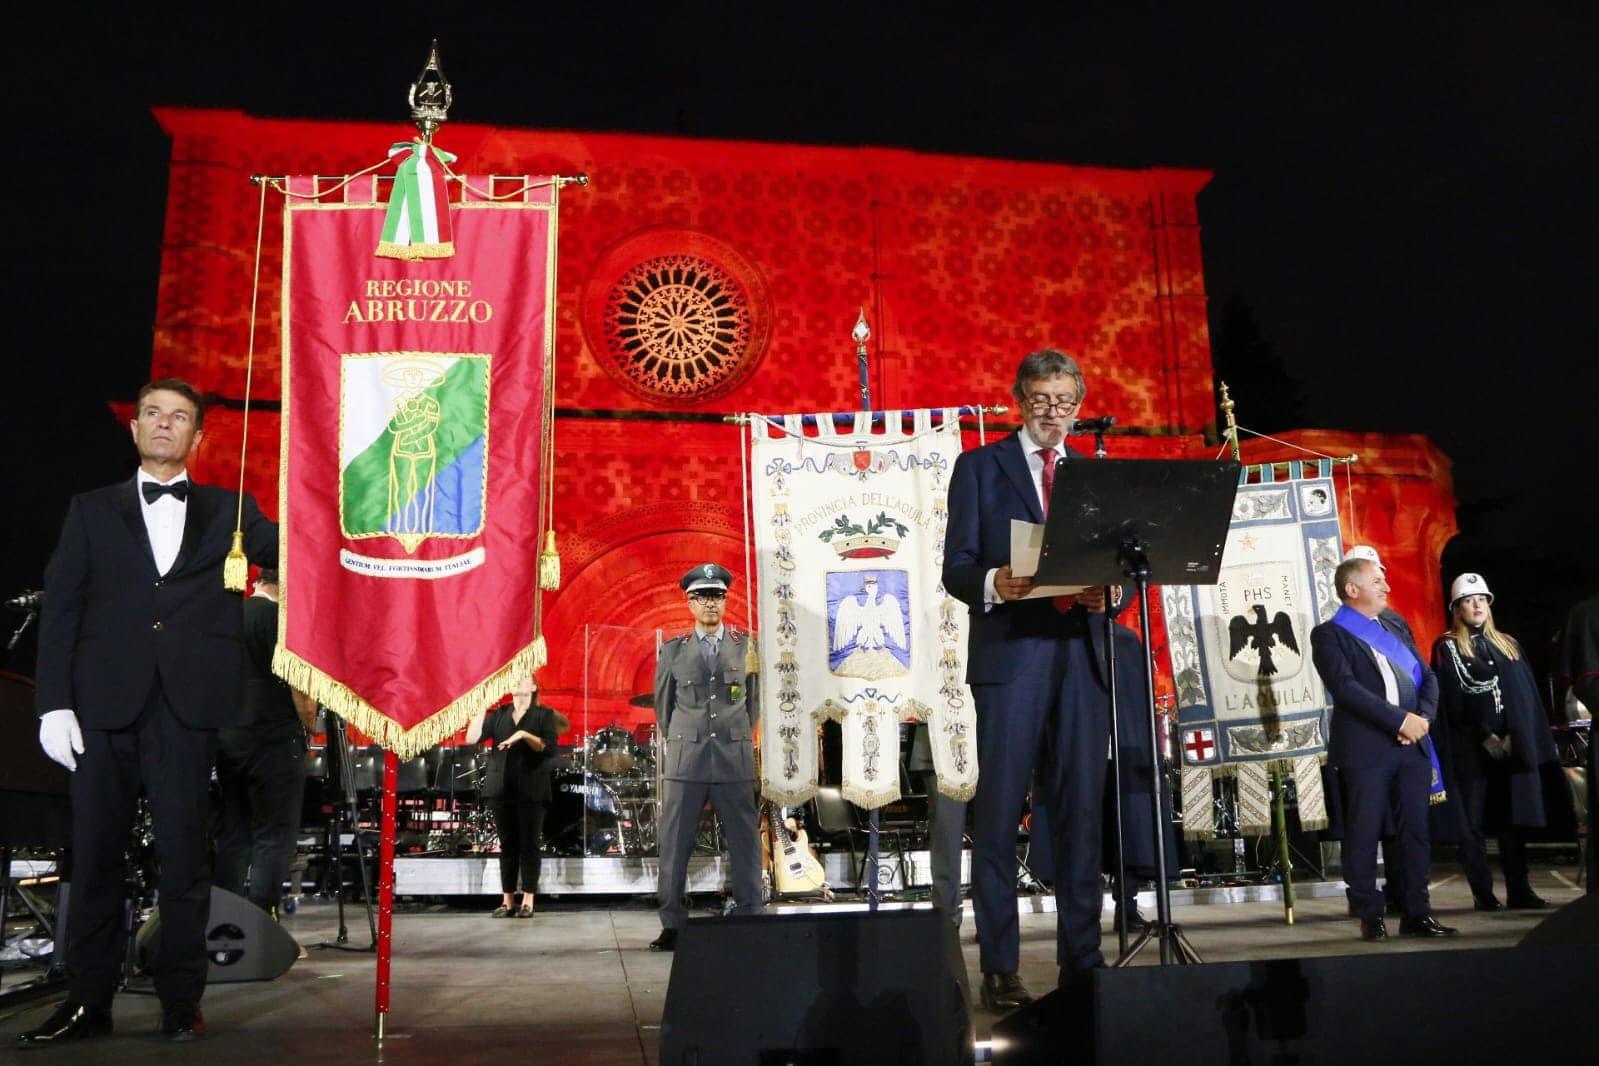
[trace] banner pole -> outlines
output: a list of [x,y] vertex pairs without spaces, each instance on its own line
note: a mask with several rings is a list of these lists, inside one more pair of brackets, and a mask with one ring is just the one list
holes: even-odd
[[1271,777],[1275,795],[1274,810],[1277,831],[1286,924],[1291,925],[1295,923],[1293,872],[1285,801],[1286,783],[1285,768],[1280,761],[1272,764]]
[[375,997],[376,1025],[376,1039],[380,1042],[384,1039],[386,1018],[390,1004],[390,972],[392,937],[398,758],[394,751],[385,749],[382,796],[382,820],[379,879],[379,915]]

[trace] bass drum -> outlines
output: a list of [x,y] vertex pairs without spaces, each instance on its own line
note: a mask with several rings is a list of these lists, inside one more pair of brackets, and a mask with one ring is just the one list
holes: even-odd
[[608,854],[618,851],[620,843],[616,798],[612,789],[598,775],[575,769],[560,769],[553,775],[551,804],[546,819],[547,849],[556,855],[579,856],[587,854]]

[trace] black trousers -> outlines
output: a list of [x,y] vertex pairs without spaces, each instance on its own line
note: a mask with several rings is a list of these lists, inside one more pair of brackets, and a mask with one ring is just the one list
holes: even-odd
[[536,893],[541,867],[541,853],[543,829],[548,804],[518,799],[494,801],[495,820],[500,839],[500,870],[502,893],[516,893],[519,874],[523,893]]
[[229,730],[220,734],[216,767],[222,803],[222,821],[216,845],[215,883],[220,887],[247,897],[251,903],[269,912],[281,901],[282,887],[296,852],[306,773],[306,744],[303,734],[261,736],[250,730]]
[[145,794],[154,826],[154,849],[159,868],[157,886],[162,934],[152,973],[162,1003],[199,1002],[204,990],[208,964],[205,939],[210,903],[210,851],[206,823],[207,797],[216,731],[188,727],[175,717],[157,680],[138,719],[128,728],[111,731],[83,729],[84,751],[70,780],[73,815],[73,872],[67,955],[72,1001],[108,1008],[116,990],[126,950],[124,855],[129,844],[139,793]]
[[1490,759],[1483,754],[1478,777],[1461,777],[1455,786],[1460,792],[1460,858],[1474,895],[1482,899],[1493,895],[1493,878],[1489,868],[1485,844],[1485,833],[1496,830],[1506,891],[1511,900],[1531,896],[1524,829],[1513,824],[1511,807],[1510,762]]

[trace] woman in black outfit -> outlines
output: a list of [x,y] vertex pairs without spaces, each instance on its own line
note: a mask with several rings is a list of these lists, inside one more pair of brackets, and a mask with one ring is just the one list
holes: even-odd
[[[540,867],[543,825],[552,794],[551,776],[558,735],[569,727],[568,720],[553,709],[537,702],[537,682],[530,677],[513,685],[510,700],[475,717],[468,727],[466,741],[471,746],[488,737],[494,749],[489,759],[503,759],[503,783],[497,795],[490,796],[500,840],[501,905],[492,912],[494,918],[532,918]],[[520,905],[515,900],[519,874],[522,888]],[[501,777],[496,772],[484,777]]]
[[1548,906],[1530,887],[1526,854],[1526,828],[1545,826],[1547,816],[1539,766],[1556,762],[1557,756],[1537,683],[1517,641],[1494,626],[1491,605],[1494,597],[1480,574],[1464,573],[1451,586],[1451,626],[1433,647],[1433,666],[1440,684],[1440,719],[1446,728],[1433,730],[1442,758],[1461,842],[1461,858],[1478,910],[1493,911],[1505,907],[1495,895],[1484,843],[1485,833],[1496,833],[1509,908],[1536,909]]

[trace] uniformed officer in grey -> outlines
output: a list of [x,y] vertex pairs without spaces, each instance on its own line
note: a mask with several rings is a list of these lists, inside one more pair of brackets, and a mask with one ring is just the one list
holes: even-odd
[[693,632],[666,642],[661,649],[655,677],[654,703],[658,732],[665,744],[660,821],[659,896],[662,933],[650,946],[653,950],[671,951],[688,916],[684,901],[687,871],[702,808],[709,797],[721,824],[731,864],[734,914],[757,914],[761,907],[761,869],[756,792],[757,778],[752,733],[757,714],[756,675],[745,668],[751,637],[722,623],[731,573],[719,564],[707,563],[690,570],[680,581],[695,623]]

